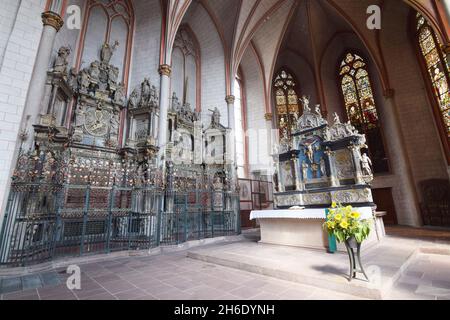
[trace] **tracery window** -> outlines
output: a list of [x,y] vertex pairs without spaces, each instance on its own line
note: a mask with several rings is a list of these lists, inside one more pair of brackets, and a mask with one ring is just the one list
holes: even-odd
[[99,50],[103,43],[108,43],[112,46],[116,41],[119,43],[111,59],[110,63],[119,68],[119,79],[126,83],[130,64],[130,55],[133,35],[134,17],[133,9],[129,0],[89,0],[86,9],[86,24],[84,25],[81,45],[83,49],[78,59],[78,66],[81,68],[86,67],[86,64],[98,59]]
[[296,83],[294,78],[291,73],[282,68],[275,78],[274,83],[274,88],[277,119],[277,124],[280,131],[280,141],[283,139],[291,140],[291,135],[297,118],[301,115],[301,109],[299,105],[299,100],[298,89],[296,89]]
[[192,31],[187,26],[181,26],[179,31],[177,32],[174,44],[174,49],[172,55],[172,66],[171,89],[179,99],[183,106],[184,105],[189,104],[190,108],[200,110],[200,72],[200,52],[199,45]]
[[435,113],[437,116],[438,123],[443,132],[443,136],[447,136],[447,144],[450,137],[450,93],[449,89],[450,79],[450,66],[446,56],[441,49],[441,43],[425,18],[419,13],[416,16],[416,25],[417,39],[422,59],[428,75],[428,78],[431,84],[435,98],[438,103],[439,109]]
[[374,173],[380,173],[389,171],[388,161],[383,142],[377,109],[375,103],[372,86],[367,65],[363,58],[359,55],[352,53],[347,53],[341,63],[339,73],[341,90],[348,119],[360,132],[366,135],[369,155],[372,158]]

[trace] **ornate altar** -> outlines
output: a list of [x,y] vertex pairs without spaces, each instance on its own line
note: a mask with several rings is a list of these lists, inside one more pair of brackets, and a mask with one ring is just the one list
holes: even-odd
[[336,113],[332,126],[322,117],[319,104],[312,111],[309,105],[309,101],[303,97],[303,115],[297,120],[297,129],[293,136],[293,145],[292,149],[282,141],[277,153],[273,154],[277,182],[275,196],[275,203],[278,208],[288,208],[293,206],[316,207],[329,207],[333,201],[349,204],[359,207],[374,205],[369,184],[373,178],[370,160],[366,154],[361,154],[361,149],[367,147],[364,135],[358,133],[356,129],[349,123],[342,123]]
[[[274,196],[274,200],[277,210],[261,211],[252,211],[250,219],[258,219],[261,227],[261,242],[275,244],[319,248],[329,248],[329,239],[322,226],[326,216],[326,209],[330,207],[333,201],[351,205],[361,214],[361,218],[376,222],[373,216],[373,209],[374,205],[369,184],[373,178],[370,160],[366,154],[361,154],[361,148],[367,148],[365,136],[361,134],[349,123],[342,123],[335,113],[332,126],[322,117],[319,104],[311,111],[308,98],[302,97],[303,115],[297,119],[296,128],[291,138],[284,137],[274,149],[275,177],[276,184]],[[375,244],[378,240],[375,232],[371,232],[365,243],[366,246]],[[344,246],[338,246],[338,250],[345,250]]]

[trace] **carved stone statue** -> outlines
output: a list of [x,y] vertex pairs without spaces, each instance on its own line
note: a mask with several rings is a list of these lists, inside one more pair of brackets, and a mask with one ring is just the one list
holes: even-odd
[[85,69],[84,69],[80,71],[78,81],[79,90],[85,93],[88,88],[90,83],[89,80],[89,74],[87,70]]
[[111,47],[108,43],[104,43],[101,50],[101,61],[104,63],[109,64],[113,54],[116,49],[119,45],[119,42],[116,40],[114,44]]
[[115,92],[114,101],[116,103],[122,105],[125,103],[125,89],[123,84],[121,83],[120,83]]
[[209,111],[212,111],[211,121],[211,125],[213,126],[217,126],[220,125],[220,112],[218,108],[216,106],[215,109]]
[[138,107],[138,100],[139,98],[137,89],[134,89],[131,94],[128,100],[128,108],[130,109],[134,109]]
[[307,113],[311,112],[311,110],[309,106],[309,98],[305,96],[304,96],[299,100],[301,100],[303,107],[303,113]]
[[349,120],[346,124],[345,122],[345,127],[346,135],[350,136],[355,134],[355,129]]
[[336,112],[333,114],[333,118],[334,124],[338,124],[341,123],[339,116]]
[[176,111],[180,109],[181,107],[181,103],[180,105],[179,101],[178,97],[177,97],[175,92],[173,92],[172,99],[172,110]]
[[365,152],[364,154],[363,152],[361,159],[361,164],[362,174],[366,176],[371,176],[372,174],[372,168],[371,170],[372,163],[370,159]]
[[320,166],[321,176],[324,177],[326,176],[326,167],[324,158],[322,157],[320,160]]
[[315,107],[315,113],[320,116],[322,115],[321,112],[320,108],[320,104],[316,104]]
[[313,164],[313,151],[312,146],[311,144],[307,146],[306,155],[308,158],[311,164],[312,162]]
[[69,71],[68,79],[68,83],[72,90],[75,90],[78,84],[77,74],[75,68],[71,68]]
[[157,93],[156,88],[153,84],[150,89],[149,104],[152,106],[157,106],[159,101],[158,101],[159,99]]
[[308,180],[308,165],[305,160],[304,162],[303,160],[302,165],[302,170],[303,180]]
[[150,98],[150,93],[151,89],[149,79],[147,78],[145,78],[141,85],[141,95],[140,106],[143,107],[147,106],[148,103]]
[[99,81],[99,77],[100,73],[99,65],[98,61],[95,61],[90,64],[89,72],[88,70],[91,80],[95,81]]
[[60,47],[58,51],[58,54],[54,62],[53,67],[53,71],[56,72],[65,74],[67,73],[68,57],[69,56],[71,51],[70,48],[66,47]]
[[108,81],[109,85],[114,85],[118,82],[117,81],[119,74],[119,70],[117,67],[111,66],[110,66],[108,70]]
[[213,185],[214,190],[221,190],[223,186],[223,184],[219,176],[217,174],[214,178]]

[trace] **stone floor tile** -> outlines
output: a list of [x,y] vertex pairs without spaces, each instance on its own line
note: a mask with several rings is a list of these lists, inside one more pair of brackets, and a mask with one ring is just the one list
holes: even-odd
[[119,300],[134,300],[141,297],[148,295],[148,293],[141,289],[135,288],[133,289],[132,289],[124,291],[114,294],[115,297]]
[[96,295],[90,296],[81,300],[117,300],[117,298],[113,295],[109,293],[105,292],[106,293],[101,293]]
[[30,290],[19,291],[3,294],[3,300],[39,300],[39,296],[37,292],[37,289],[28,289]]
[[91,296],[97,295],[103,293],[108,293],[108,291],[106,291],[106,289],[99,287],[99,288],[88,290],[74,290],[73,292],[77,297],[79,300],[85,299]]
[[250,287],[244,286],[242,286],[230,291],[229,293],[236,296],[240,297],[244,299],[251,299],[258,294],[262,292],[262,290],[257,288]]
[[105,283],[99,283],[102,287],[106,289],[109,293],[113,294],[135,288],[137,288],[129,282],[125,280],[118,280],[116,281],[109,281]]
[[15,277],[13,278],[9,278],[1,279],[0,286],[0,294],[3,294],[22,290],[22,282],[20,277]]

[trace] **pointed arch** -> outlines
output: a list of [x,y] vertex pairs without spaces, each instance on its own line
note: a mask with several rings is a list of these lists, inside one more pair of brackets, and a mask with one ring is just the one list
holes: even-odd
[[122,69],[122,81],[126,89],[128,86],[128,82],[131,60],[132,43],[133,39],[135,18],[133,6],[131,0],[112,0],[108,1],[94,0],[88,0],[85,7],[84,18],[80,39],[78,47],[77,58],[75,67],[77,71],[80,69],[82,62],[88,62],[86,61],[82,61],[85,50],[85,44],[86,40],[89,35],[88,30],[89,23],[94,20],[92,13],[96,8],[100,9],[104,13],[106,20],[106,24],[103,26],[105,30],[96,30],[100,32],[104,31],[104,36],[102,40],[105,44],[115,40],[111,38],[111,31],[113,27],[113,23],[119,19],[124,22],[126,29],[125,43],[120,45],[125,45]]

